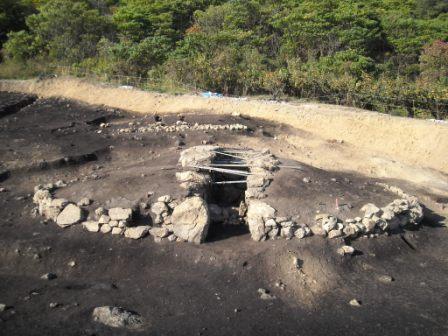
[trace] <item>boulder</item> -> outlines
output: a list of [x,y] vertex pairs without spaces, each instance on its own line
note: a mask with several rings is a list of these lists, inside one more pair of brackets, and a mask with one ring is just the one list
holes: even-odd
[[109,209],[108,214],[111,220],[115,220],[119,221],[122,220],[126,221],[131,219],[132,215],[132,211],[133,212],[131,208],[122,208],[116,207],[118,208],[113,208]]
[[106,234],[111,232],[112,230],[112,228],[107,224],[105,224],[101,226],[100,230],[101,232]]
[[192,171],[182,171],[184,172],[180,172],[176,173],[176,178],[180,184],[181,187],[187,190],[192,191],[196,190],[196,191],[200,189],[209,183],[210,179],[208,175],[204,174],[202,174]]
[[83,228],[90,232],[99,232],[100,228],[100,224],[98,222],[92,221],[87,221],[82,223]]
[[81,221],[83,216],[81,208],[73,204],[68,204],[57,217],[56,222],[59,226],[64,228],[72,225],[77,223]]
[[216,155],[215,151],[219,149],[219,147],[210,145],[204,145],[202,146],[197,146],[189,148],[181,152],[179,162],[183,167],[190,167],[198,165],[202,165],[210,163]]
[[326,237],[327,233],[320,224],[316,224],[312,226],[311,225],[310,229],[313,234],[313,235]]
[[373,220],[369,218],[366,217],[362,219],[362,224],[363,224],[365,228],[365,232],[368,233],[374,232],[375,228],[376,228],[376,224],[375,220]]
[[50,219],[56,222],[57,218],[61,212],[61,209],[57,207],[48,206],[44,206],[39,208],[42,216],[47,219]]
[[134,227],[128,227],[125,232],[125,237],[128,238],[135,239],[139,239],[147,235],[150,228],[149,226],[138,226]]
[[42,190],[42,189],[36,191],[33,197],[33,202],[36,204],[40,204],[43,200],[47,199],[51,199],[51,193],[47,190]]
[[151,205],[151,210],[154,214],[159,215],[164,214],[162,213],[167,213],[169,209],[168,209],[167,205],[163,202],[158,201]]
[[124,230],[123,228],[115,227],[113,227],[111,232],[113,236],[114,235],[119,235],[123,234]]
[[376,206],[377,205],[370,203],[366,203],[361,209],[361,211],[365,212],[364,218],[365,217],[371,218],[373,215],[380,216],[382,212],[382,210]]
[[134,330],[142,329],[144,325],[144,321],[142,317],[137,313],[120,307],[105,306],[101,307],[97,307],[93,310],[92,317],[94,321],[101,323],[110,327],[119,328],[124,328]]
[[149,232],[150,235],[155,237],[164,238],[168,236],[170,234],[169,230],[163,227],[154,227],[150,229]]
[[294,235],[294,228],[291,226],[287,227],[282,227],[281,232],[280,234],[282,238],[289,239],[291,239]]
[[333,216],[328,216],[330,217],[324,218],[322,220],[322,226],[323,228],[327,233],[332,230],[337,228],[337,218]]
[[172,214],[171,219],[173,226],[173,231],[176,236],[189,242],[192,242],[198,244],[203,242],[207,236],[209,225],[209,214],[207,204],[201,197],[194,196],[184,200],[182,203],[175,208]]
[[112,220],[107,223],[108,224],[110,225],[108,226],[114,227],[118,227],[119,225],[119,221],[114,220],[113,222]]
[[301,239],[305,238],[310,232],[310,229],[308,227],[304,226],[297,229],[294,234],[296,238]]
[[266,239],[266,233],[270,230],[266,230],[265,223],[267,221],[275,218],[276,210],[269,205],[265,203],[258,200],[251,200],[248,205],[247,215],[247,221],[251,235],[252,239],[256,241],[261,241]]
[[342,237],[343,235],[343,234],[342,230],[336,229],[337,230],[332,230],[328,232],[328,238],[332,239]]

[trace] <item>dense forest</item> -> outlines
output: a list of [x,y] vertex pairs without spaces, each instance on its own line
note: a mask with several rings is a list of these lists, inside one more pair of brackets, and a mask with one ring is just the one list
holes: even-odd
[[146,0],[0,0],[0,43],[2,47],[0,77],[11,77],[55,72],[65,66],[74,74],[92,73],[105,78],[135,78],[149,89],[174,90],[185,88],[216,91],[228,95],[266,94],[276,98],[287,97],[310,98],[328,102],[358,106],[379,111],[416,117],[448,118],[448,0]]

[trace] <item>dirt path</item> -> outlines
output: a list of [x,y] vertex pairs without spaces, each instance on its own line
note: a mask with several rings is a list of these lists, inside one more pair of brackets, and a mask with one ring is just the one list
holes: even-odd
[[175,96],[113,87],[89,83],[81,80],[65,78],[37,81],[0,81],[0,90],[33,93],[42,97],[61,96],[92,104],[102,104],[112,107],[142,113],[164,114],[191,113],[197,112],[223,114],[239,113],[243,115],[282,123],[296,129],[296,134],[277,134],[272,145],[273,152],[328,170],[358,172],[368,176],[406,180],[438,193],[448,194],[448,156],[445,152],[448,148],[448,125],[436,124],[430,121],[401,118],[352,108],[314,103],[299,104],[270,102],[252,99],[243,100],[230,98],[210,99],[192,95]]

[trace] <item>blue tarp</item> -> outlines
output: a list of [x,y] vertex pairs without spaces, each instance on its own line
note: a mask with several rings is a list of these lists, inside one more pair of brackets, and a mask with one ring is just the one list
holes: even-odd
[[208,91],[201,93],[202,97],[207,98],[219,98],[223,97],[223,95],[219,93]]

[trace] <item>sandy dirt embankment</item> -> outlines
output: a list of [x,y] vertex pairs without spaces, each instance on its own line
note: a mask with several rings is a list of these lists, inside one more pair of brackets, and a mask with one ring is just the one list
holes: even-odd
[[448,193],[448,125],[435,123],[430,121],[396,117],[358,109],[315,103],[280,103],[263,101],[256,99],[238,99],[228,98],[214,99],[204,98],[194,95],[172,95],[125,89],[106,85],[93,84],[83,80],[68,78],[61,78],[49,80],[0,81],[0,90],[31,93],[44,97],[62,96],[91,104],[99,104],[140,113],[160,114],[179,113],[208,113],[225,114],[238,113],[250,117],[254,117],[285,124],[294,130],[276,135],[276,143],[272,149],[279,154],[319,167],[331,170],[354,171],[373,177],[383,177],[406,180],[439,193]]

